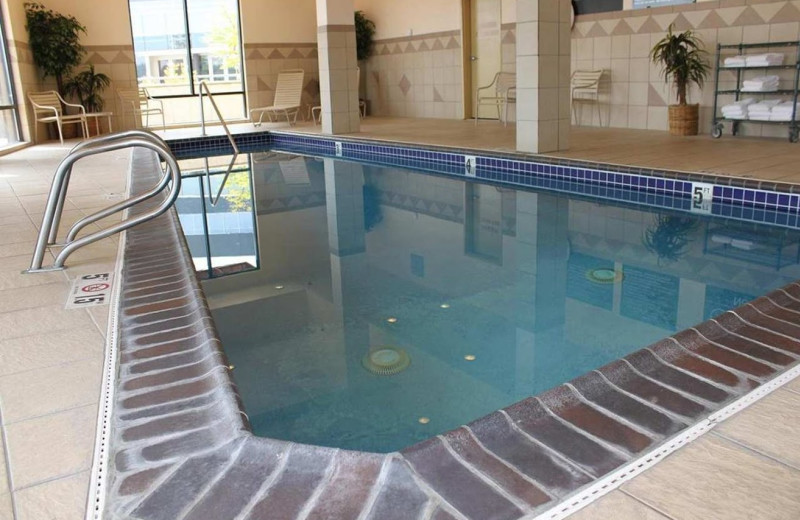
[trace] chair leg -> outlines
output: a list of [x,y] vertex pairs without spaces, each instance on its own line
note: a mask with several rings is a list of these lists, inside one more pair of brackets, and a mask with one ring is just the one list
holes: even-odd
[[598,118],[600,127],[603,127],[602,116],[599,104],[599,102],[595,102],[595,103],[597,110]]
[[38,120],[34,119],[34,144],[38,144],[38,126],[39,124]]
[[63,146],[64,142],[62,128],[62,121],[59,119],[57,119],[57,125],[59,136],[60,142]]

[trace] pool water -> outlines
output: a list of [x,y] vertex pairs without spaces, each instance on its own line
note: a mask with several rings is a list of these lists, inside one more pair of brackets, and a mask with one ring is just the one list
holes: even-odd
[[223,186],[224,168],[215,169],[209,183],[204,177],[186,178],[178,207],[199,273],[205,273],[204,289],[253,428],[256,435],[347,449],[390,453],[544,391],[800,277],[798,231],[676,213],[655,213],[645,208],[473,182],[401,169],[270,153],[244,155]]

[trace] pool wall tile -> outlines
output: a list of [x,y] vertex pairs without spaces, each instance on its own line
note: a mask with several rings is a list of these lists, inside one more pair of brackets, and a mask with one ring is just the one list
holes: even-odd
[[[383,455],[304,445],[253,436],[202,291],[198,283],[176,213],[172,211],[127,231],[119,315],[120,359],[112,418],[105,517],[110,519],[215,518],[365,518],[387,520],[415,518],[426,510],[433,519],[510,520],[538,515],[606,474],[663,444],[697,420],[708,416],[800,360],[800,327],[794,319],[800,311],[800,284],[792,284],[690,330],[684,331],[533,398],[525,400],[397,453]],[[534,164],[521,159],[497,157],[486,175],[504,175],[513,182],[546,181],[551,189],[575,190],[640,201],[641,194],[626,188],[637,185],[651,203],[691,202],[674,194],[688,192],[692,183],[676,178],[650,179],[645,171],[599,172],[561,162]],[[131,192],[142,193],[160,174],[153,152],[135,150]],[[436,164],[448,174],[464,175],[457,152],[411,150],[401,160]],[[360,153],[394,158],[395,146],[364,147]],[[316,139],[305,142],[290,138],[284,146],[331,148]],[[777,194],[776,204],[798,202]],[[745,184],[741,195],[759,195]],[[265,135],[247,142],[270,141],[274,136]]]
[[[535,188],[637,203],[653,207],[683,211],[695,211],[692,201],[693,181],[713,184],[714,203],[711,210],[696,211],[743,220],[752,220],[790,227],[797,227],[800,210],[800,196],[791,194],[795,189],[793,185],[749,179],[721,177],[705,174],[657,170],[625,166],[616,166],[535,155],[466,150],[451,148],[423,148],[419,146],[345,137],[334,137],[278,131],[238,134],[234,136],[241,151],[260,151],[267,148],[286,153],[310,154],[384,165],[411,168],[444,175],[467,177],[514,186]],[[233,152],[225,136],[170,140],[170,145],[178,157],[198,157],[208,153],[229,154]],[[468,175],[465,164],[467,154],[476,156],[476,169]],[[743,213],[742,207],[761,209],[763,213]],[[341,143],[341,155],[336,155],[336,143]]]

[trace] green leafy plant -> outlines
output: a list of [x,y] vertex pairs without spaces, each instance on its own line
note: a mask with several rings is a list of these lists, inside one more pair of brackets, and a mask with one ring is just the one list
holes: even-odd
[[667,215],[659,215],[655,220],[654,225],[646,230],[642,240],[643,244],[647,249],[658,257],[659,263],[663,260],[670,262],[675,262],[687,252],[688,245],[691,241],[689,235],[698,228],[698,222],[695,218]]
[[356,48],[358,61],[366,60],[371,55],[373,48],[373,39],[375,32],[375,24],[365,16],[364,11],[355,11]]
[[704,50],[702,41],[690,30],[679,33],[673,33],[674,24],[670,24],[667,35],[652,48],[650,55],[652,62],[662,67],[662,75],[668,84],[671,80],[675,85],[678,103],[680,105],[686,105],[688,87],[692,82],[702,87],[709,73],[708,53]]
[[101,112],[104,106],[104,100],[101,95],[102,91],[110,85],[110,78],[106,75],[102,73],[96,73],[93,65],[88,65],[87,69],[74,76],[67,81],[64,86],[65,93],[76,96],[81,104],[89,112]]
[[29,34],[29,43],[35,64],[42,70],[44,79],[50,76],[55,77],[59,93],[64,94],[64,79],[68,77],[73,68],[79,64],[86,51],[79,42],[80,32],[86,33],[86,29],[78,20],[71,16],[65,16],[37,3],[25,3],[26,19],[26,28]]

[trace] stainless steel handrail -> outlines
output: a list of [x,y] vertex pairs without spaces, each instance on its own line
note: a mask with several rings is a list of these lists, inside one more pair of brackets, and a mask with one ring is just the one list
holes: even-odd
[[199,96],[200,104],[201,122],[202,136],[206,135],[205,121],[203,99],[203,90],[205,89],[207,95],[225,132],[236,155],[240,153],[238,148],[225,120],[224,120],[211,92],[207,81],[201,81],[199,84]]
[[[181,183],[180,170],[176,160],[166,145],[151,138],[142,136],[130,137],[105,136],[100,142],[96,141],[87,144],[70,153],[60,164],[54,177],[30,267],[27,273],[57,270],[62,269],[67,258],[77,249],[161,215],[169,209],[178,197]],[[166,162],[169,175],[163,176],[172,181],[172,189],[167,197],[153,209],[105,228],[76,240],[69,241],[56,257],[54,264],[49,268],[41,268],[50,233],[53,227],[57,206],[74,163],[85,157],[102,153],[131,147],[143,147],[154,151]],[[157,186],[142,195],[117,204],[99,213],[104,213],[113,209],[109,214],[131,206],[130,202],[135,199],[140,201],[159,193],[167,183],[162,180]]]
[[227,124],[221,114],[208,85],[207,81],[201,81],[199,84],[199,91],[201,118],[202,135],[206,136],[203,97],[204,88],[210,101],[234,151],[233,155],[222,182],[216,196],[212,195],[211,180],[211,176],[207,157],[205,161],[207,186],[208,188],[209,201],[212,207],[215,207],[218,202],[236,160],[240,152],[230,131]]
[[[132,137],[138,137],[150,140],[168,150],[169,146],[160,136],[149,131],[138,129],[134,129],[115,133],[80,142],[70,150],[69,155],[77,152],[85,148]],[[149,197],[139,198],[126,200],[127,205],[109,213],[102,211],[86,217],[75,223],[68,233],[65,243],[72,241],[80,230],[87,225],[133,205]],[[71,175],[71,166],[63,182],[52,225],[48,238],[48,244],[56,244],[58,231]],[[169,177],[165,168],[163,180],[165,179],[162,189]]]

